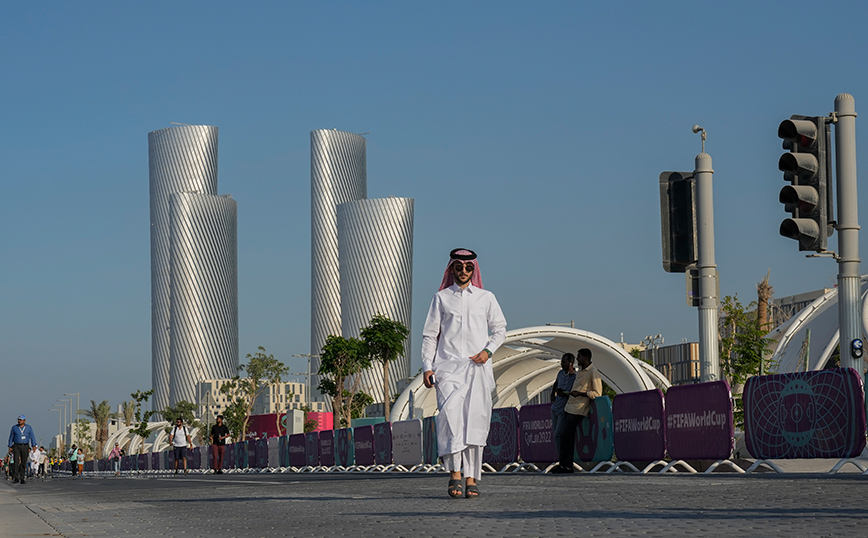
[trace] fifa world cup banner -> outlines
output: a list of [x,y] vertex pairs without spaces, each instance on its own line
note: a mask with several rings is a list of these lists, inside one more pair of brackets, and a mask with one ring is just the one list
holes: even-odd
[[285,435],[278,438],[278,455],[279,467],[289,467],[289,435]]
[[519,412],[520,434],[520,455],[524,462],[549,463],[558,461],[558,453],[553,439],[551,409],[551,403],[522,406]]
[[734,445],[734,435],[733,412],[730,388],[726,380],[711,382],[670,387],[665,396],[666,420],[666,445],[669,456],[674,460],[720,460],[730,458]]
[[392,440],[391,423],[382,423],[374,424],[373,428],[375,461],[376,465],[390,465],[392,462]]
[[366,425],[353,428],[353,434],[354,454],[355,464],[361,466],[369,466],[375,464],[374,447],[374,429],[372,425]]
[[315,467],[320,465],[320,445],[319,438],[320,432],[315,431],[313,432],[309,432],[305,434],[305,465],[308,466]]
[[439,451],[437,435],[436,417],[431,416],[422,418],[423,450],[423,463],[431,465],[436,464],[439,457]]
[[576,435],[574,459],[577,455],[579,461],[588,462],[610,461],[614,454],[612,401],[606,396],[600,396],[591,401],[587,417],[581,421],[577,429]]
[[344,467],[348,467],[354,464],[354,448],[351,428],[344,428],[335,431],[335,464]]
[[243,469],[249,467],[249,458],[250,446],[247,441],[240,441],[235,443],[236,451],[236,465],[238,469]]
[[615,396],[613,406],[613,433],[615,453],[619,461],[650,461],[663,459],[665,451],[666,428],[663,391],[657,389],[645,391],[619,394]]
[[324,430],[319,432],[319,461],[321,466],[330,467],[335,466],[334,441],[334,430]]
[[392,422],[392,457],[395,464],[406,466],[414,466],[422,463],[422,422],[418,419]]
[[865,446],[866,419],[859,374],[850,368],[751,377],[745,385],[743,396],[746,446],[753,457],[764,459],[812,458],[845,458],[858,456]]
[[287,442],[288,446],[288,462],[289,466],[299,468],[306,466],[306,434],[302,433],[290,435]]
[[152,465],[149,465],[148,458],[148,454],[140,454],[136,459],[136,466],[137,464],[136,470],[155,470],[156,468],[151,461]]
[[197,447],[192,450],[192,458],[187,458],[192,460],[189,466],[194,469],[201,469],[201,447]]
[[519,411],[514,408],[497,408],[492,410],[489,433],[483,453],[483,461],[487,463],[510,463],[518,460],[519,452]]

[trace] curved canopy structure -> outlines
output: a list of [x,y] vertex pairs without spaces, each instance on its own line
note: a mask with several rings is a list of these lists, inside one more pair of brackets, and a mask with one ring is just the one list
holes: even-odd
[[[563,354],[569,352],[574,354],[579,348],[590,348],[593,355],[592,360],[604,381],[618,393],[639,391],[657,388],[667,388],[669,384],[665,377],[650,365],[633,358],[622,347],[603,337],[590,332],[572,328],[549,326],[540,326],[507,331],[505,342],[492,357],[496,389],[493,401],[495,407],[520,407],[551,387],[560,367],[560,360]],[[424,388],[420,374],[408,386],[396,401],[391,412],[392,420],[404,420],[409,418],[434,415],[437,409],[435,392]]]
[[[149,437],[156,435],[152,443],[148,443],[147,438],[143,444],[142,452],[160,452],[169,449],[168,436],[164,429],[171,424],[165,420],[158,422],[152,422],[148,424],[148,429],[150,433]],[[103,457],[108,457],[115,443],[119,443],[120,447],[132,442],[137,436],[132,432],[133,426],[127,426],[113,433],[108,439],[105,445],[103,453]],[[195,439],[199,432],[199,428],[190,428],[189,432],[192,439]],[[131,453],[133,446],[127,451]]]
[[[838,293],[837,287],[823,295],[766,336],[778,342],[772,358],[773,369],[779,373],[820,370],[824,368],[837,347],[839,342]],[[861,279],[862,307],[862,318],[863,332],[868,333],[868,318],[866,318],[866,309],[868,298],[868,276],[863,275]]]

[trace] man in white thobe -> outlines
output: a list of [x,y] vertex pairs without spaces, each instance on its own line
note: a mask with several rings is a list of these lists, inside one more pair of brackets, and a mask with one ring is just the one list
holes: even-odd
[[[450,259],[439,291],[433,298],[423,331],[422,356],[425,387],[436,387],[439,413],[437,417],[438,449],[446,469],[451,472],[448,492],[451,497],[475,498],[479,496],[477,482],[481,477],[482,456],[489,432],[492,406],[492,391],[496,388],[490,358],[505,339],[506,321],[494,294],[483,289],[478,263],[474,252],[464,249],[455,249],[450,254]],[[466,483],[466,496],[462,490],[462,470]]]

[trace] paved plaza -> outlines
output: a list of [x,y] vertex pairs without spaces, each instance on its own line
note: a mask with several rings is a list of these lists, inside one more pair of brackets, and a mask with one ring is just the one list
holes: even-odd
[[454,500],[445,497],[447,475],[391,474],[241,474],[134,478],[126,477],[32,480],[23,486],[0,482],[0,536],[126,536],[135,537],[180,536],[188,537],[211,536],[265,537],[278,536],[577,536],[863,536],[867,522],[864,497],[868,487],[868,476],[852,473],[831,476],[822,474],[688,475],[641,475],[624,473],[608,475],[485,475],[480,485],[483,498]]

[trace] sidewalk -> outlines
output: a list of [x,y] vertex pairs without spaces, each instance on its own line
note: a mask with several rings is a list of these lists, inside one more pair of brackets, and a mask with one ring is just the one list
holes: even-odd
[[12,485],[8,480],[1,480],[0,485],[0,538],[43,536],[61,536],[55,529],[50,526],[21,502],[16,497],[14,488],[25,488],[32,487],[32,480],[24,485]]

